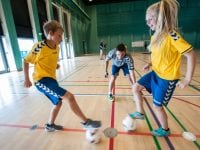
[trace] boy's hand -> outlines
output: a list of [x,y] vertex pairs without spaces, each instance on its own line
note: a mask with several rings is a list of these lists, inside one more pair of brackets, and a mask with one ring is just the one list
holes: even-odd
[[24,87],[28,88],[32,86],[32,82],[29,80],[25,80],[24,83]]
[[107,78],[109,74],[108,73],[107,71],[105,74],[105,78]]

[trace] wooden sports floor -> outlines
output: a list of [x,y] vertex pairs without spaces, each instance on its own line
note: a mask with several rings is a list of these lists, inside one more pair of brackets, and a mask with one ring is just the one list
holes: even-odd
[[[89,56],[77,57],[74,59],[60,61],[61,66],[57,76],[60,85],[74,94],[79,105],[85,114],[90,118],[103,121],[101,130],[111,127],[118,130],[118,135],[114,138],[108,138],[103,135],[100,144],[90,144],[85,138],[85,131],[81,126],[79,118],[75,116],[69,108],[68,104],[65,101],[57,118],[56,123],[64,126],[64,131],[59,131],[51,133],[44,132],[44,125],[47,121],[52,104],[45,96],[38,92],[34,86],[28,89],[23,87],[23,72],[14,72],[0,75],[0,149],[3,150],[135,150],[152,150],[161,149],[166,150],[170,149],[183,150],[196,150],[200,149],[200,64],[200,53],[197,53],[197,58],[195,74],[190,85],[182,90],[177,88],[166,110],[169,120],[169,125],[172,133],[169,137],[163,138],[151,136],[150,131],[158,127],[159,123],[153,111],[151,95],[144,91],[145,98],[144,105],[146,113],[146,120],[137,120],[137,129],[133,132],[128,133],[123,130],[122,121],[128,113],[135,111],[135,104],[132,99],[131,87],[128,81],[121,72],[116,82],[115,89],[115,102],[110,102],[107,100],[108,86],[108,79],[104,77],[104,67],[105,61],[99,60],[99,56]],[[149,58],[149,54],[138,53],[134,53],[133,57],[135,64],[135,72],[138,80],[143,73],[142,68]],[[192,142],[187,140],[182,137],[183,131],[189,131],[196,135],[197,141]],[[182,75],[184,75],[186,70],[186,59],[183,59],[182,66]]]

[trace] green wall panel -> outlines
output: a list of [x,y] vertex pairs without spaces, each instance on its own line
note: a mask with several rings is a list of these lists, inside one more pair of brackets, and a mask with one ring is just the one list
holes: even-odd
[[[132,41],[143,40],[150,40],[149,29],[146,24],[145,19],[145,15],[147,7],[151,4],[158,1],[154,0],[142,0],[140,1],[108,4],[92,6],[87,8],[88,11],[91,18],[91,32],[90,36],[93,36],[89,39],[93,39],[91,43],[89,41],[89,51],[94,53],[98,52],[96,47],[102,38],[107,44],[107,49],[110,49],[119,42],[123,42],[127,45],[128,49],[132,49],[131,44]],[[200,0],[180,0],[179,22],[179,26],[181,33],[186,40],[192,44],[195,48],[199,49],[200,41],[199,42],[200,22],[200,17],[199,13],[200,5]],[[93,11],[89,11],[91,7]],[[95,30],[94,28],[98,28]]]

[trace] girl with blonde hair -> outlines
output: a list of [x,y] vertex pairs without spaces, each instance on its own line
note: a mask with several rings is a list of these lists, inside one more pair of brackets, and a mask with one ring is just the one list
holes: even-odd
[[[191,81],[195,66],[195,55],[192,46],[182,38],[178,31],[178,2],[175,0],[162,0],[149,6],[146,12],[146,20],[147,24],[154,33],[151,38],[150,46],[151,56],[150,62],[144,66],[144,71],[149,71],[151,66],[152,70],[139,79],[136,84],[133,85],[134,98],[136,103],[136,111],[128,115],[133,118],[140,119],[144,119],[144,111],[142,94],[142,90],[145,89],[150,93],[152,93],[153,104],[156,115],[161,125],[161,127],[151,132],[153,136],[161,136],[161,137],[170,135],[170,130],[168,126],[168,118],[163,106],[167,106],[174,91],[176,86],[182,89],[186,87]],[[181,75],[180,72],[180,67],[182,55],[186,57],[187,61],[187,69],[185,77],[183,80],[179,80]]]

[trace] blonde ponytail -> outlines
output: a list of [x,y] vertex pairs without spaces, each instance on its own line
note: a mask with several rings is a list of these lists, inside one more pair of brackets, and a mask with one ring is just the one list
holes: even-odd
[[178,0],[161,0],[161,1],[154,4],[150,6],[147,10],[147,12],[149,12],[153,13],[157,16],[157,20],[156,29],[154,35],[154,37],[151,42],[151,45],[160,46],[160,45],[164,39],[170,32],[174,30],[178,30],[178,9],[179,3],[176,1]]

